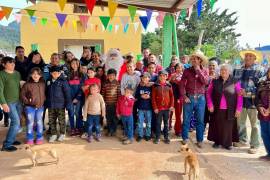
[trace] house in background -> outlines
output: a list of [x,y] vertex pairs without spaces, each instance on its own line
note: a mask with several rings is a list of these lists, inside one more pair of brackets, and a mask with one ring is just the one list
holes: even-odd
[[[95,6],[92,16],[87,12],[87,8],[84,6],[73,4],[66,4],[64,11],[62,13],[57,2],[48,2],[40,1],[42,2],[27,8],[36,10],[34,16],[38,17],[34,26],[30,18],[24,10],[22,11],[23,15],[21,21],[21,44],[25,47],[26,53],[30,53],[33,47],[39,49],[44,59],[48,62],[50,55],[54,52],[61,52],[64,50],[70,50],[78,58],[80,58],[83,50],[83,46],[90,46],[93,51],[99,51],[102,53],[106,53],[111,48],[119,48],[122,54],[126,54],[130,52],[136,54],[140,54],[141,48],[141,26],[140,24],[136,32],[133,24],[130,24],[128,31],[124,33],[124,28],[119,17],[124,16],[129,17],[129,10],[119,8],[116,10],[115,17],[108,23],[113,25],[112,31],[104,30],[103,26],[98,16],[109,16],[109,12],[107,7]],[[61,13],[68,14],[66,21],[62,27],[59,26],[55,13]],[[78,15],[86,15],[90,16],[87,29],[83,28]],[[43,26],[41,22],[42,18],[47,18],[47,23]],[[115,33],[115,25],[119,25],[119,29]],[[139,22],[139,18],[136,16],[134,22]],[[130,17],[128,22],[131,23]]]
[[269,65],[270,55],[270,45],[266,45],[268,46],[258,47],[254,49],[263,53],[263,59],[262,64],[266,67],[270,66]]

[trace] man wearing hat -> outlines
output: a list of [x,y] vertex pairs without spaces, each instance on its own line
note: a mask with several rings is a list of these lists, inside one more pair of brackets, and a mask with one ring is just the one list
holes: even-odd
[[262,55],[259,51],[251,50],[240,51],[240,56],[244,61],[243,66],[239,69],[234,69],[234,77],[240,81],[242,90],[241,93],[243,96],[243,110],[241,114],[240,118],[238,118],[238,126],[240,143],[235,143],[235,146],[246,146],[247,140],[247,132],[246,123],[247,117],[249,118],[251,125],[250,150],[249,148],[248,153],[252,154],[256,153],[259,146],[258,124],[257,117],[257,111],[255,106],[255,102],[256,88],[260,78],[265,74],[263,67],[255,62],[259,62],[263,59]]
[[206,56],[200,51],[197,51],[191,55],[190,59],[192,67],[185,69],[181,80],[180,91],[180,95],[184,97],[183,114],[183,124],[182,135],[183,141],[181,142],[185,145],[187,143],[189,130],[190,126],[190,122],[193,112],[195,112],[195,117],[197,121],[196,124],[196,128],[197,146],[202,149],[202,144],[204,132],[204,117],[206,100],[205,99],[205,90],[208,83],[209,76],[207,70],[203,66],[207,64],[208,60]]

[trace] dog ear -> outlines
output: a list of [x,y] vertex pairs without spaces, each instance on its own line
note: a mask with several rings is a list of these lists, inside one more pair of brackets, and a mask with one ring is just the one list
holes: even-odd
[[190,149],[187,147],[185,150],[188,152]]

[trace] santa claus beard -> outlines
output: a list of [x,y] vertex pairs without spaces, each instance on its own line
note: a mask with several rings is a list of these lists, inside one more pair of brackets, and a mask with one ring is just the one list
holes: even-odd
[[[107,56],[105,65],[105,69],[106,73],[109,69],[115,69],[117,72],[117,77],[118,79],[119,72],[124,61],[122,57],[119,52],[109,52]],[[117,56],[113,57],[109,56],[112,54],[117,54]]]

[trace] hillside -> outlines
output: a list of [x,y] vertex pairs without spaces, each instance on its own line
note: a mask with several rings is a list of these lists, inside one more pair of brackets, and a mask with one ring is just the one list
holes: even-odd
[[15,22],[13,22],[6,26],[0,25],[0,50],[6,51],[9,52],[14,52],[15,47],[20,44],[20,25]]

